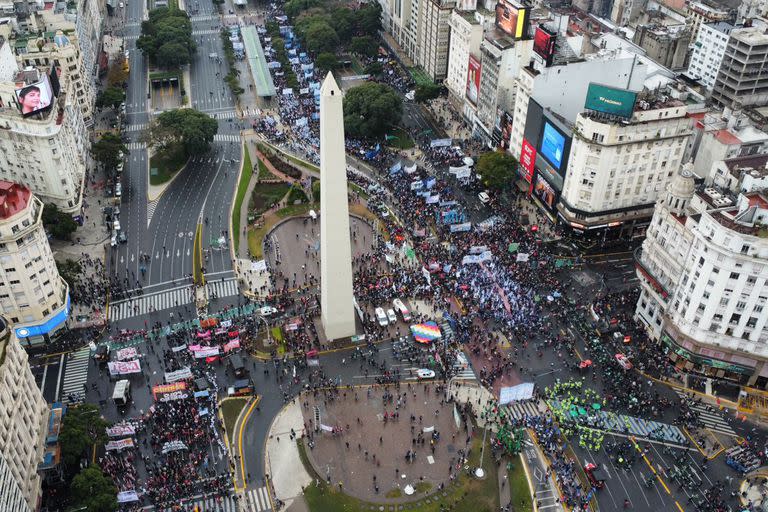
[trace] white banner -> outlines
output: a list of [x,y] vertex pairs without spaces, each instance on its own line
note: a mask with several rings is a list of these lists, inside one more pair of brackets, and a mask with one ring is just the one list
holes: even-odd
[[266,261],[264,259],[253,262],[251,262],[251,270],[257,272],[265,271],[267,267],[266,266]]
[[423,266],[421,271],[423,276],[429,285],[431,286],[431,275],[429,271],[424,267]]
[[527,262],[529,259],[529,254],[527,253],[518,253],[516,259],[517,262]]
[[490,251],[486,251],[482,253],[477,255],[467,255],[463,257],[462,262],[463,265],[471,264],[475,264],[490,260],[492,255]]
[[139,360],[134,360],[130,361],[109,362],[108,366],[111,376],[137,373],[141,373],[141,368]]
[[333,432],[333,427],[322,424],[320,424],[321,431],[322,430],[328,432]]
[[470,247],[469,252],[469,254],[481,254],[489,250],[488,247],[483,245],[484,246],[474,246]]
[[172,383],[181,380],[188,379],[193,377],[190,367],[185,367],[178,370],[170,372],[165,373],[165,381],[168,383]]
[[119,361],[123,361],[131,359],[136,358],[138,354],[136,347],[129,347],[117,351],[116,356]]
[[458,232],[466,232],[471,230],[472,224],[471,222],[464,222],[466,223],[454,224],[450,226],[450,231],[451,233]]
[[440,196],[439,194],[437,195],[430,196],[426,198],[426,204],[435,204],[439,202],[440,200]]
[[500,390],[499,401],[499,405],[505,405],[516,401],[527,400],[531,399],[533,397],[534,383],[523,383],[518,385],[510,387],[502,387]]
[[344,81],[363,80],[367,80],[370,76],[370,74],[364,74],[360,75],[342,76],[341,80]]
[[132,425],[124,424],[118,424],[106,429],[106,432],[109,437],[122,437],[131,435],[135,435],[135,429]]
[[133,490],[128,491],[124,491],[117,494],[117,499],[118,503],[124,503],[138,501],[139,499],[137,493]]
[[105,446],[106,451],[116,451],[128,448],[134,448],[134,442],[132,438],[125,438],[127,439],[109,441]]
[[430,147],[432,148],[443,147],[447,147],[451,145],[453,139],[447,138],[444,139],[435,139],[430,141]]
[[189,449],[182,441],[176,440],[174,441],[165,442],[162,448],[162,454],[166,454],[172,451],[182,450]]
[[417,169],[417,164],[415,163],[410,166],[406,167],[403,167],[404,172],[408,174],[413,174]]
[[181,346],[172,347],[171,349],[174,353],[183,351],[184,350],[187,348],[187,345],[179,345]]
[[219,346],[215,347],[204,347],[201,349],[194,352],[195,358],[200,359],[212,356],[216,356],[219,355]]
[[232,320],[230,319],[226,320],[224,320],[220,322],[220,326],[223,328],[228,328],[232,326]]

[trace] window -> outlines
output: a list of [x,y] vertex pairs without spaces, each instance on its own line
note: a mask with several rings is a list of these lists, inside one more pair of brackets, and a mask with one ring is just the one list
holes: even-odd
[[738,279],[740,275],[739,273],[735,272],[731,272],[729,278],[730,279]]
[[742,245],[740,252],[743,254],[747,254],[749,252],[750,248],[750,246],[748,245]]
[[740,322],[741,316],[740,314],[734,313],[731,317],[729,323],[734,324],[736,324]]
[[746,307],[746,303],[742,301],[738,301],[736,305],[736,309],[741,310],[742,310]]
[[750,317],[746,325],[746,327],[753,328],[755,327],[757,322],[757,318],[755,317]]
[[719,273],[719,268],[717,267],[713,267],[712,269],[712,273],[717,274]]
[[751,276],[747,278],[747,284],[752,285],[754,285],[756,282],[756,278],[755,276]]
[[10,267],[6,269],[6,272],[15,272],[16,270],[15,268],[11,267]]

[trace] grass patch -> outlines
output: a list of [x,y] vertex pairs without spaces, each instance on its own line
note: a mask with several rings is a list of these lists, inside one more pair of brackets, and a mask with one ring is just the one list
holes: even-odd
[[[186,152],[181,144],[169,147],[166,151],[156,153],[151,156],[149,165],[150,171],[149,181],[151,185],[159,185],[167,182],[179,171],[183,168],[188,160]],[[157,171],[153,175],[153,169]]]
[[402,497],[402,491],[398,488],[394,488],[396,489],[392,489],[385,494],[386,498],[398,498]]
[[235,197],[235,202],[232,215],[232,230],[235,247],[235,254],[238,253],[240,237],[240,227],[241,223],[240,214],[242,203],[244,199],[247,188],[253,173],[253,168],[249,152],[246,146],[243,161],[243,166]]
[[[417,512],[437,512],[447,509],[457,512],[494,512],[499,510],[497,464],[491,459],[489,442],[487,444],[483,467],[486,473],[486,479],[480,480],[461,472],[455,482],[444,490],[447,496],[435,495],[430,504],[421,501],[406,504],[406,510]],[[366,512],[379,509],[379,505],[363,501],[340,492],[337,485],[328,486],[323,475],[317,475],[308,460],[303,442],[299,440],[298,445],[299,456],[310,475],[316,481],[304,488],[304,497],[310,512]],[[482,439],[482,432],[473,439],[469,463],[470,467],[474,467],[479,463]],[[381,498],[395,498],[395,492],[400,489],[393,489]],[[422,482],[415,487],[425,489]]]
[[508,482],[510,489],[511,500],[514,506],[516,512],[533,512],[533,504],[530,489],[523,465],[522,455],[518,455],[518,457],[511,462],[512,466],[508,473]]
[[284,198],[291,188],[291,184],[281,183],[258,183],[254,189],[249,204],[249,214],[258,217],[271,208],[273,204],[277,203]]
[[262,226],[258,228],[253,228],[248,230],[248,242],[249,254],[256,259],[263,259],[263,252],[262,243],[265,236],[275,223],[271,223],[266,223]]
[[416,84],[417,85],[433,85],[434,83],[427,73],[420,67],[411,67],[413,68],[408,68],[408,70]]
[[224,423],[224,428],[229,440],[229,446],[233,446],[233,441],[232,437],[234,433],[234,429],[237,418],[247,402],[247,398],[231,398],[221,402],[220,407]]
[[431,483],[429,482],[418,482],[415,486],[415,488],[416,492],[421,493],[425,493],[429,492],[432,488],[433,487]]
[[406,150],[415,147],[415,143],[414,142],[409,135],[403,128],[398,128],[394,130],[389,134],[398,138],[386,142],[387,146],[395,148],[402,150]]
[[281,219],[294,216],[306,214],[308,213],[310,209],[318,205],[308,204],[304,204],[296,205],[290,205],[277,211],[276,214]]
[[350,182],[349,185],[350,189],[351,189],[357,193],[360,197],[366,200],[370,197],[367,191],[358,185]]
[[289,154],[277,147],[267,143],[263,143],[263,145],[269,148],[274,152],[280,153],[283,157],[292,162],[303,167],[314,171],[320,174],[320,168],[317,166],[309,162],[302,159]]
[[281,329],[279,326],[274,326],[270,328],[270,333],[273,340],[278,343],[282,343],[283,339],[283,337]]
[[279,178],[270,171],[261,159],[258,159],[258,170],[259,168],[258,179],[261,180],[279,180]]

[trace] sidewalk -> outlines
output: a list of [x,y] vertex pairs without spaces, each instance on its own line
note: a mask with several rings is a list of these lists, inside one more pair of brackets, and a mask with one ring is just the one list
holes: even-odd
[[[271,426],[266,444],[265,461],[265,466],[272,488],[272,495],[285,503],[287,509],[294,510],[307,510],[303,500],[303,488],[312,483],[312,479],[303,466],[295,440],[291,441],[289,436],[292,428],[298,436],[303,435],[304,427],[300,403],[295,400],[285,406],[273,421]],[[295,502],[297,507],[291,507]]]

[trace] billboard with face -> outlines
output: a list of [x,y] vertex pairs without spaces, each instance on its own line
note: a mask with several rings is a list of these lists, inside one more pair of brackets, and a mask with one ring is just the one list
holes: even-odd
[[22,115],[26,117],[43,111],[52,105],[53,98],[53,93],[49,76],[44,74],[43,79],[35,83],[16,89],[15,93]]
[[470,54],[469,59],[466,92],[466,97],[473,105],[477,105],[479,94],[481,67],[480,61]]
[[533,193],[541,200],[544,205],[551,210],[554,210],[557,199],[557,194],[553,188],[541,175],[537,175]]

